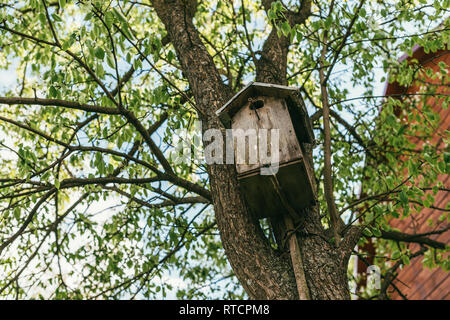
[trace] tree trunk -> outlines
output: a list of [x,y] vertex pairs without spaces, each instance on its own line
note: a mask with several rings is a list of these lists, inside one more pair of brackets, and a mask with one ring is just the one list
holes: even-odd
[[[298,291],[288,249],[281,248],[277,250],[273,249],[263,233],[258,221],[253,219],[249,213],[246,203],[240,190],[234,165],[216,164],[207,166],[217,225],[226,255],[237,277],[251,299],[298,299]],[[211,128],[223,128],[215,114],[216,110],[224,104],[232,95],[230,89],[223,83],[211,57],[207,51],[192,21],[197,5],[196,1],[168,1],[158,0],[153,2],[153,6],[165,26],[194,96],[204,130]],[[349,294],[346,273],[351,243],[347,243],[345,250],[329,243],[327,233],[323,228],[316,208],[312,207],[303,211],[302,227],[298,233],[299,243],[304,263],[303,267],[310,292],[311,299],[349,299]],[[257,63],[258,81],[286,84],[286,60],[289,42],[286,38],[278,38],[274,30],[264,45],[266,51]]]

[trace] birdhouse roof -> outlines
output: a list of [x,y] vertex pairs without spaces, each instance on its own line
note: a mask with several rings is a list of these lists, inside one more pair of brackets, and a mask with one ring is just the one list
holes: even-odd
[[220,119],[225,126],[229,128],[229,122],[236,112],[247,103],[248,99],[255,96],[268,96],[281,98],[285,98],[289,97],[299,90],[298,88],[285,86],[281,85],[264,83],[258,82],[251,82],[242,89],[235,95],[224,105],[216,111],[216,114]]

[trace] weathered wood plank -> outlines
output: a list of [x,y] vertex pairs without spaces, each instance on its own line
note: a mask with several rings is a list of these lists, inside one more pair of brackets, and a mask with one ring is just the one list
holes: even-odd
[[[271,129],[279,130],[278,149],[279,159],[278,163],[284,163],[303,158],[302,152],[298,141],[296,137],[293,125],[285,101],[282,99],[264,96],[258,96],[253,99],[264,101],[264,107],[254,110],[251,109],[251,102],[247,102],[234,116],[232,120],[232,129],[242,129],[242,131],[233,131],[235,143],[235,159],[238,173],[241,174],[258,168],[264,165],[270,164],[272,150],[268,150],[266,159],[260,156],[257,141],[261,142],[261,139],[257,139],[261,133],[260,129],[267,129],[270,134]],[[267,141],[267,145],[270,146],[271,137],[269,133]],[[250,157],[248,151],[251,151],[256,157]],[[253,133],[255,135],[253,139],[248,137]],[[244,151],[242,147],[243,143],[246,150]],[[255,131],[248,131],[253,129]]]

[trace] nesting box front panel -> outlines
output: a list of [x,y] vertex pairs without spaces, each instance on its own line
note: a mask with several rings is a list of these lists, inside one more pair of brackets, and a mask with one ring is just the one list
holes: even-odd
[[[238,174],[240,175],[259,170],[263,165],[270,165],[271,154],[272,150],[270,150],[271,132],[267,138],[267,144],[269,148],[266,159],[261,159],[258,149],[258,143],[256,137],[258,137],[259,129],[275,129],[279,130],[279,164],[302,159],[302,152],[298,141],[296,137],[295,132],[285,100],[281,98],[262,96],[252,97],[252,101],[248,101],[233,117],[231,122],[231,126],[233,130],[233,136],[235,143],[235,161]],[[240,139],[245,142],[245,154],[243,154],[242,149],[239,150],[236,142]],[[247,135],[252,128],[256,131],[256,136],[252,138]],[[250,158],[249,148],[258,159]],[[243,131],[235,131],[240,128]]]

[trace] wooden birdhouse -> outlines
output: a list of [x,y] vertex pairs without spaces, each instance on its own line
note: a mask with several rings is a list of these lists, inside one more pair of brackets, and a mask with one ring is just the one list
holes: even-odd
[[[292,211],[298,212],[303,208],[315,203],[316,197],[313,185],[311,165],[305,158],[301,143],[315,143],[310,120],[303,102],[298,95],[298,89],[280,85],[252,82],[239,92],[221,108],[216,112],[224,126],[232,132],[234,143],[234,158],[241,188],[251,211],[257,218],[276,217],[286,213],[292,215]],[[237,141],[246,141],[247,152],[244,156]],[[274,164],[271,155],[278,154],[278,161]],[[260,147],[266,143],[268,150],[261,152]],[[256,132],[256,139],[248,134]],[[271,143],[273,138],[278,141]],[[255,161],[255,151],[257,156]],[[250,151],[254,152],[251,156]]]

